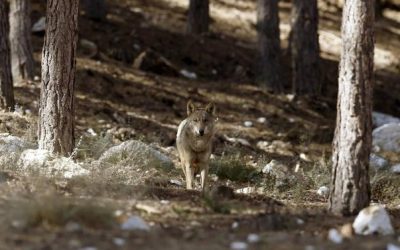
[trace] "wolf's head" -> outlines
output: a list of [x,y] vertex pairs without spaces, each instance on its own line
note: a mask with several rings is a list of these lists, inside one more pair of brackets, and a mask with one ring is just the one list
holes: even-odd
[[187,105],[187,113],[188,115],[187,122],[190,133],[197,137],[200,137],[213,135],[214,131],[214,127],[216,120],[215,114],[216,110],[214,103],[210,103],[204,108],[196,107],[190,100]]

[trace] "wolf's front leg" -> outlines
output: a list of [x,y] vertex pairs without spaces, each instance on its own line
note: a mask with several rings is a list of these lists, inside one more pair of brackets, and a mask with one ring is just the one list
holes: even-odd
[[191,190],[192,188],[193,190],[194,173],[194,172],[190,164],[191,163],[186,163],[185,166],[185,170],[186,184],[186,188]]
[[208,170],[209,168],[208,164],[202,167],[201,174],[201,185],[203,193],[207,191],[208,177]]

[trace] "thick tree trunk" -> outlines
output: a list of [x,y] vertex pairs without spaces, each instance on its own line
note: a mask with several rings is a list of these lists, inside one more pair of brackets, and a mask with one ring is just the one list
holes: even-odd
[[90,18],[96,20],[101,20],[105,19],[106,15],[106,5],[105,0],[83,0],[82,2],[82,6],[84,10],[86,15]]
[[42,78],[39,115],[39,148],[48,150],[54,153],[59,153],[66,156],[72,152],[74,145],[74,96],[75,74],[75,56],[77,43],[78,27],[78,6],[79,0],[47,0],[46,32],[42,56]]
[[205,33],[208,32],[209,26],[209,0],[188,0],[190,1],[189,5],[188,16],[188,24],[187,29],[188,33],[197,34]]
[[292,26],[290,39],[291,39],[290,43],[292,60],[292,67],[293,71],[292,76],[293,93],[301,95],[306,94],[314,95],[319,93],[320,89],[319,64],[319,52],[318,29],[318,15],[317,0],[293,0],[293,5],[291,17],[291,26]]
[[266,88],[275,92],[281,92],[283,89],[281,75],[281,54],[280,41],[279,18],[278,0],[257,0],[257,21],[258,41],[259,51],[261,59],[260,68],[260,76],[258,80],[261,86]]
[[0,0],[0,108],[6,110],[14,110],[14,101],[13,86],[11,70],[10,47],[9,38],[9,27],[8,6],[7,1]]
[[34,76],[34,65],[33,52],[31,38],[31,22],[30,15],[31,9],[30,4],[30,0],[10,0],[10,33],[11,49],[12,69],[12,73],[14,81],[15,82],[26,80],[32,80]]
[[337,121],[333,149],[333,168],[329,208],[334,214],[343,215],[352,215],[368,205],[370,200],[370,187],[368,171],[369,167],[369,158],[371,147],[371,124],[373,73],[373,62],[374,40],[373,36],[374,12],[374,0],[347,0],[344,5],[342,27],[342,46],[339,75],[339,87],[337,111]]

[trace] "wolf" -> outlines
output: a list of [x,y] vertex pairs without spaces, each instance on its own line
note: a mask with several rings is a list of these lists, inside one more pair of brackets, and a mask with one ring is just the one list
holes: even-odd
[[201,187],[204,193],[207,188],[207,184],[209,165],[209,160],[212,150],[212,141],[216,131],[216,127],[215,125],[217,120],[216,113],[216,108],[214,103],[210,103],[204,108],[196,107],[191,100],[187,104],[187,118],[180,123],[177,133],[176,142],[182,168],[185,176],[187,189],[193,189],[194,178],[199,172],[201,176]]

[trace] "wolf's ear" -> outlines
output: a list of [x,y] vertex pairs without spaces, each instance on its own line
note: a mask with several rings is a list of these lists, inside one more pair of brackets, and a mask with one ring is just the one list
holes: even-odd
[[216,111],[216,108],[214,103],[212,102],[208,104],[205,109],[206,111],[207,112],[212,115],[215,115]]
[[192,114],[195,110],[196,108],[192,101],[190,99],[187,104],[187,114],[188,116]]

